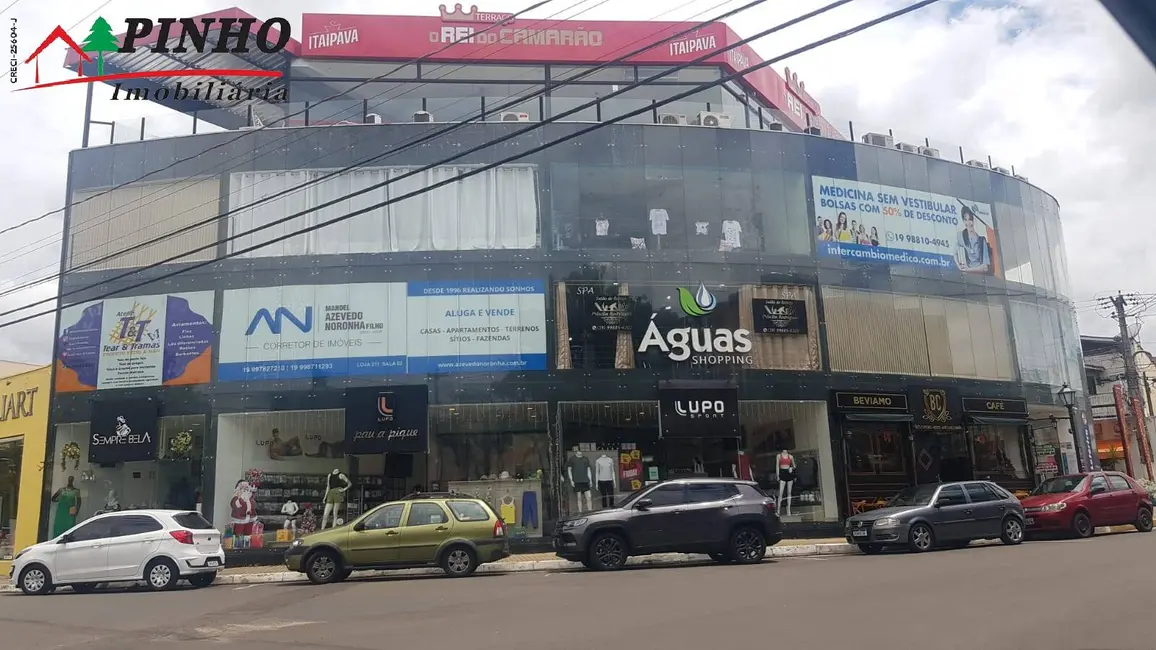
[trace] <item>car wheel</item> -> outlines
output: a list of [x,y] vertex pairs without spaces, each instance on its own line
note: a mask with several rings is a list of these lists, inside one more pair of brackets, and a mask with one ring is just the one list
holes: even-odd
[[588,552],[589,561],[593,569],[600,571],[616,570],[621,568],[625,565],[629,555],[628,549],[625,539],[615,533],[600,533],[591,541]]
[[860,551],[868,555],[876,555],[881,553],[885,548],[879,544],[868,544],[864,543],[857,545]]
[[1072,525],[1072,532],[1078,538],[1090,538],[1094,533],[1094,527],[1087,513],[1083,512],[1077,512],[1073,518]]
[[217,576],[217,572],[213,572],[197,573],[190,576],[188,580],[191,586],[198,588],[203,588],[212,584]]
[[72,590],[76,593],[81,594],[86,594],[93,593],[96,589],[98,583],[78,583],[76,584],[70,585]]
[[739,564],[751,564],[761,562],[765,557],[767,545],[765,537],[761,531],[751,526],[743,526],[732,532],[729,556],[733,561]]
[[310,582],[318,585],[336,582],[342,570],[341,561],[335,552],[328,550],[319,550],[310,555],[305,562],[305,573]]
[[19,579],[19,585],[22,592],[27,595],[42,595],[51,593],[54,589],[49,572],[44,566],[37,564],[33,564],[24,568],[21,572]]
[[1149,532],[1153,530],[1153,518],[1152,511],[1147,508],[1140,508],[1134,525],[1137,530],[1141,532]]
[[170,590],[176,586],[180,578],[178,567],[172,561],[167,558],[157,558],[149,563],[146,567],[144,573],[144,580],[148,588],[158,591],[165,590]]
[[1021,520],[1013,516],[1009,516],[1003,520],[1001,531],[1001,542],[1006,545],[1019,545],[1024,539],[1024,528]]
[[716,562],[722,564],[728,564],[732,563],[730,556],[725,553],[713,552],[708,554],[711,559]]
[[912,552],[925,552],[934,548],[934,535],[932,529],[926,523],[916,523],[910,528],[909,537],[909,547]]
[[470,547],[463,545],[451,546],[444,552],[439,563],[444,572],[451,577],[462,577],[471,575],[476,569],[478,565],[475,552]]

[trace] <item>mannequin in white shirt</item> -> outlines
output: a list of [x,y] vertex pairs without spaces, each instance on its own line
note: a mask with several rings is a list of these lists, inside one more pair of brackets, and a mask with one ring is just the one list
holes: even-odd
[[601,502],[602,508],[612,508],[614,504],[615,485],[614,482],[616,462],[607,453],[602,453],[595,461],[594,465],[596,485],[601,497]]

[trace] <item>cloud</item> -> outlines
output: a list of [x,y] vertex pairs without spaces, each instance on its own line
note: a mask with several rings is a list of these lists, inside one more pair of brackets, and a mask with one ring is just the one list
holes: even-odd
[[[894,129],[899,139],[921,141],[925,136],[944,151],[964,150],[1014,168],[1060,200],[1074,298],[1085,333],[1111,335],[1116,326],[1089,308],[1093,297],[1117,290],[1156,293],[1156,256],[1147,257],[1148,207],[1156,203],[1156,188],[1145,163],[1156,144],[1156,73],[1097,2],[1091,0],[945,1],[912,15],[788,61],[837,126],[854,120],[857,133]],[[0,159],[7,190],[0,228],[63,205],[68,151],[80,145],[84,90],[62,87],[49,93],[5,93],[0,118],[9,128],[8,150],[22,153]],[[0,287],[54,274],[59,262],[60,215],[5,236],[0,261]],[[558,0],[530,15],[543,17],[558,13],[592,19],[686,19],[718,13],[714,2],[682,5],[652,0],[573,3]],[[906,4],[897,0],[860,0],[817,20],[756,43],[756,49],[767,58]],[[51,318],[0,329],[0,358],[47,363],[51,351]],[[64,28],[84,18],[81,8],[62,11],[52,3],[25,1],[13,10],[26,49],[65,17]],[[744,36],[825,3],[812,0],[767,3],[730,22]],[[164,109],[136,102],[126,105],[98,99],[93,117],[102,120],[132,120],[148,113],[157,129],[175,120]],[[234,3],[258,17],[285,16],[299,29],[301,14],[317,5],[306,0],[238,0]],[[109,20],[129,15],[154,16],[156,3],[122,0],[106,9]],[[381,3],[368,0],[327,2],[327,12],[382,13]],[[0,300],[0,306],[22,304],[54,295],[54,282]],[[180,12],[189,15],[222,8],[220,1],[182,3]],[[530,1],[493,0],[482,7],[494,11],[518,11]],[[438,2],[422,0],[406,5],[405,13],[436,15]],[[94,141],[109,135],[94,129]]]

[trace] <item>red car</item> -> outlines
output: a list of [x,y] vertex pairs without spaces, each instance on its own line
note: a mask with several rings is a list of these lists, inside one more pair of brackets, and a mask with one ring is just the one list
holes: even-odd
[[1092,536],[1097,526],[1134,525],[1141,533],[1153,530],[1153,504],[1148,493],[1132,478],[1117,472],[1092,472],[1055,477],[1044,482],[1021,502],[1024,508],[1026,529],[1029,533],[1062,532],[1083,538]]

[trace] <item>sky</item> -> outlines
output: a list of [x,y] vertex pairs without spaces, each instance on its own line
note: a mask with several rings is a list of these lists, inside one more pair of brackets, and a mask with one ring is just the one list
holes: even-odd
[[[945,153],[962,146],[970,158],[991,156],[996,165],[1013,167],[1060,202],[1075,302],[1083,334],[1111,336],[1119,331],[1094,299],[1114,291],[1156,293],[1156,256],[1146,257],[1147,237],[1135,233],[1149,206],[1156,204],[1156,185],[1146,164],[1156,143],[1156,72],[1096,0],[944,0],[916,13],[781,63],[798,73],[831,122],[840,127],[853,120],[856,133],[893,130],[897,141],[922,142],[925,137]],[[29,93],[0,92],[0,116],[5,154],[0,160],[0,178],[4,178],[0,229],[64,206],[67,152],[80,146],[85,92],[77,85]],[[15,17],[22,50],[32,48],[58,23],[80,38],[97,14],[118,26],[125,16],[155,17],[157,3],[138,0],[20,0],[0,18],[7,30]],[[59,269],[61,214],[0,236],[0,290],[51,276]],[[438,1],[412,0],[396,11],[375,0],[187,0],[179,5],[184,16],[237,6],[258,17],[286,16],[298,34],[303,12],[438,14]],[[544,18],[697,20],[722,12],[717,0],[682,2],[640,0],[556,0],[526,16]],[[907,4],[901,0],[859,0],[753,45],[766,59]],[[46,364],[51,356],[53,319],[48,316],[0,330],[0,358]],[[827,3],[816,0],[772,0],[729,21],[740,35],[747,35]],[[138,124],[143,115],[158,133],[181,123],[161,107],[97,98],[93,119]],[[55,280],[0,298],[0,312],[55,296]],[[532,0],[477,0],[481,10],[518,12]],[[1156,328],[1139,332],[1148,349],[1156,348]],[[55,66],[54,56],[45,56],[41,64]],[[97,129],[92,138],[108,137]]]

